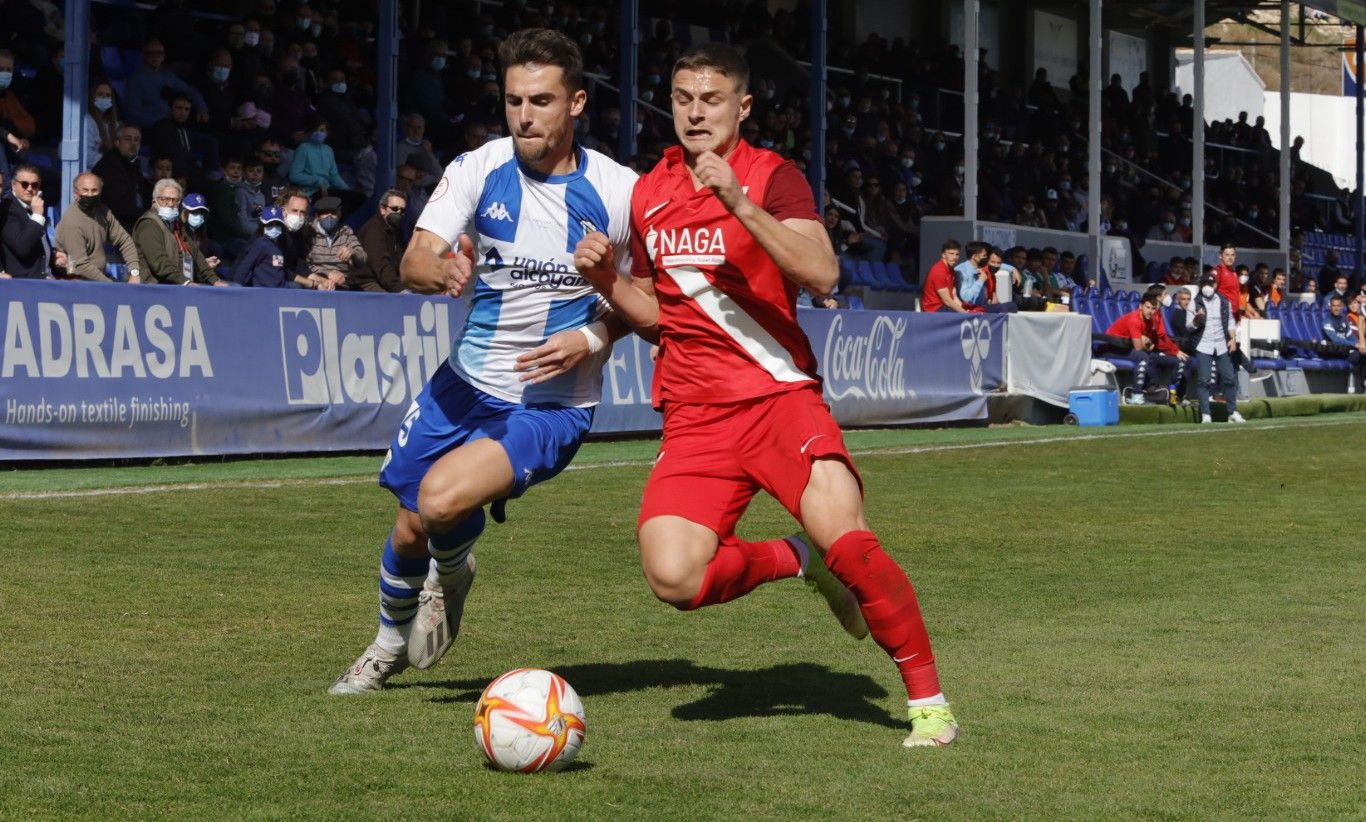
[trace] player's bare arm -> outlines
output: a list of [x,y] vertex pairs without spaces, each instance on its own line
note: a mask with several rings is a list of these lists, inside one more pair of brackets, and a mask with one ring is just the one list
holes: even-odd
[[424,294],[444,293],[452,297],[459,296],[473,275],[473,244],[467,235],[462,234],[459,239],[459,252],[453,257],[446,256],[451,250],[451,246],[435,233],[419,228],[414,233],[400,263],[400,273],[405,284],[414,291]]
[[692,170],[699,183],[711,189],[731,213],[738,218],[772,258],[786,277],[799,286],[821,296],[829,295],[837,285],[839,276],[838,262],[823,224],[816,220],[790,219],[779,221],[748,197],[741,187],[730,164],[711,151],[704,151],[697,157]]
[[573,369],[587,356],[595,352],[588,338],[600,339],[603,345],[609,345],[630,333],[630,327],[613,313],[609,313],[599,320],[585,327],[564,330],[551,335],[544,343],[519,356],[516,361],[520,381],[538,384],[545,382]]
[[609,238],[600,232],[593,232],[586,235],[576,246],[574,256],[575,268],[610,304],[617,316],[648,341],[657,342],[659,338],[659,305],[651,280],[633,277],[629,283],[617,271],[614,248]]

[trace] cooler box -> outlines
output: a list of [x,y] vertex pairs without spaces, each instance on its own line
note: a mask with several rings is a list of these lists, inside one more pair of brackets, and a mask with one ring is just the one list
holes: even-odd
[[1113,388],[1103,386],[1075,388],[1069,392],[1069,411],[1079,426],[1096,426],[1117,425],[1119,421],[1119,392]]

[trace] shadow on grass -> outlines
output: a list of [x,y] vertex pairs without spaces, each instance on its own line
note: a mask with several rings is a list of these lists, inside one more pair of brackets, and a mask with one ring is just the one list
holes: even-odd
[[[905,724],[890,715],[882,704],[888,692],[866,675],[832,671],[826,666],[809,663],[779,665],[760,670],[732,670],[699,666],[689,660],[671,659],[612,663],[594,663],[554,668],[582,697],[681,686],[708,686],[709,692],[699,700],[674,707],[672,717],[686,721],[720,721],[743,717],[825,714],[840,719],[897,728]],[[425,683],[388,682],[385,689],[438,688],[455,692],[430,699],[438,704],[474,703],[498,671],[484,678]]]
[[[575,760],[557,772],[548,772],[551,773],[571,773],[588,771],[594,769],[595,765],[592,761]],[[489,762],[485,762],[484,767],[485,771],[492,773],[515,773],[501,770]]]

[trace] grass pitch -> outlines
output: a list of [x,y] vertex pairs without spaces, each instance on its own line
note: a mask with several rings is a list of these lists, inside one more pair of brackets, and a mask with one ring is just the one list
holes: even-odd
[[[685,615],[653,600],[638,570],[632,530],[652,443],[589,444],[570,471],[511,505],[508,525],[490,527],[477,549],[481,565],[458,643],[435,669],[401,674],[382,695],[330,698],[324,689],[374,636],[377,554],[395,504],[372,480],[377,458],[0,473],[0,818],[86,817],[593,818],[1362,818],[1366,746],[1366,555],[1354,514],[1361,496],[1351,454],[1366,437],[1366,416],[1345,414],[1330,420],[1096,432],[1044,429],[856,433],[849,437],[867,484],[870,521],[915,581],[964,737],[950,750],[903,750],[904,698],[894,667],[872,641],[852,642],[799,582],[771,584],[737,602]],[[584,698],[590,731],[573,771],[530,777],[491,772],[475,748],[469,721],[480,689],[498,673],[524,665],[561,672]],[[741,525],[753,539],[793,531],[785,513],[763,498]]]

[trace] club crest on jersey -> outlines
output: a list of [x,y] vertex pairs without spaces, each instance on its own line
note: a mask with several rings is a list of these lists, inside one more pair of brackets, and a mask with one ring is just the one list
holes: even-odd
[[726,258],[726,247],[722,227],[710,228],[703,226],[694,228],[664,229],[656,233],[652,228],[650,234],[654,236],[654,243],[647,234],[647,248],[656,248],[661,264],[666,267],[681,265],[719,265],[724,263]]
[[512,222],[513,219],[505,204],[500,202],[494,202],[486,209],[479,216],[495,221],[503,221]]

